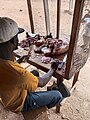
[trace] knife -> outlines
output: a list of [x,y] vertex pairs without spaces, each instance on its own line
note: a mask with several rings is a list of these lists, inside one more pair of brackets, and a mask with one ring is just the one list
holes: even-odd
[[66,63],[67,57],[67,53],[64,57],[63,61],[60,62],[58,66],[58,70],[61,70],[65,63]]

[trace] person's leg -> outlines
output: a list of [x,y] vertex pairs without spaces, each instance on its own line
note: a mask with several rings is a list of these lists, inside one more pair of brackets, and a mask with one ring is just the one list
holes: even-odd
[[29,91],[23,107],[22,112],[23,112],[37,108],[41,107],[46,106],[49,108],[54,107],[57,103],[62,101],[63,99],[63,98],[60,92],[56,90],[51,90],[53,91],[47,91],[37,92],[29,93]]

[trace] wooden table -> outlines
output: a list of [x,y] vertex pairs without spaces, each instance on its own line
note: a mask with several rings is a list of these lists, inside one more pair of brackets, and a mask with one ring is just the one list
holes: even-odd
[[[45,72],[47,72],[50,68],[51,64],[49,62],[48,64],[42,63],[41,58],[45,55],[40,53],[40,54],[34,52],[34,50],[32,50],[32,52],[31,56],[27,61],[28,63],[32,65]],[[27,55],[28,53],[29,52],[23,49],[25,48],[20,48],[14,51],[16,57],[20,58],[21,57],[24,55]],[[57,78],[57,80],[60,76],[61,77],[65,78],[64,73],[64,71],[65,67],[64,67],[60,70],[56,70],[56,71],[53,76]],[[60,59],[58,60],[62,61],[65,55],[64,53],[64,55],[60,55],[54,59]]]

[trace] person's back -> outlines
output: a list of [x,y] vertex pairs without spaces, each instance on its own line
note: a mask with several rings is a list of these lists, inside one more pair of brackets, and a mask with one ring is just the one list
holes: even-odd
[[[23,68],[17,63],[9,60],[4,60],[0,59],[0,92],[3,103],[6,108],[11,110],[15,112],[19,112],[21,110],[25,100],[27,94],[27,90],[25,89],[29,89],[28,86],[30,86],[31,90],[29,91],[34,91],[37,87],[37,79],[35,76],[35,81],[34,79],[34,75],[33,77],[33,81],[32,79],[32,75],[31,73],[27,71]],[[29,78],[29,83],[28,81]],[[26,75],[27,73],[27,77]],[[30,74],[30,78],[29,76]],[[34,81],[34,83],[32,82]],[[33,83],[33,87],[32,85]]]
[[23,90],[19,87],[20,83],[19,81],[21,81],[20,74],[17,69],[17,67],[15,63],[11,61],[7,60],[4,60],[0,59],[0,92],[3,104],[6,109],[9,109],[15,112],[16,112],[20,111],[25,100],[27,93],[27,91],[23,89]]

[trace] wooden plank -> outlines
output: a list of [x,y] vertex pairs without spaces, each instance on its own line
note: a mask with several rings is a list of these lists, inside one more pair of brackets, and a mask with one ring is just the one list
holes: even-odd
[[34,33],[34,25],[32,12],[31,1],[32,0],[27,0],[27,3],[29,16],[31,28],[31,32]]

